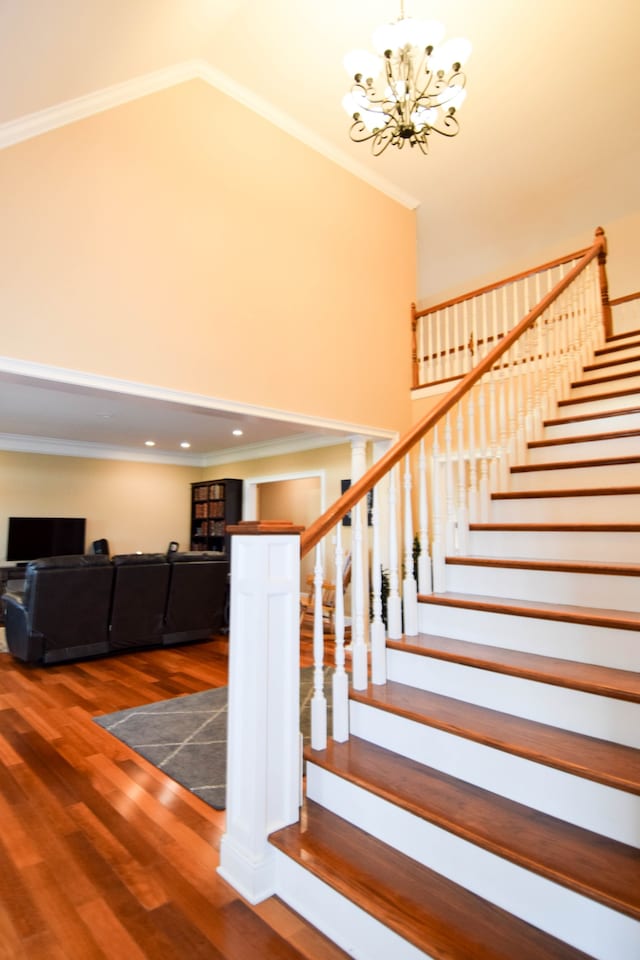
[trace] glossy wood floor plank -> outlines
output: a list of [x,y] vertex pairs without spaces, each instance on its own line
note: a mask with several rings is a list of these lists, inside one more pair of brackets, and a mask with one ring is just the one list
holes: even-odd
[[7,653],[0,656],[0,960],[236,960],[338,960],[346,955],[274,897],[255,908],[246,904],[216,873],[225,818],[92,722],[97,715],[223,685],[227,682],[228,642],[220,637],[214,641],[177,648],[140,651],[102,659],[36,668],[20,664]]

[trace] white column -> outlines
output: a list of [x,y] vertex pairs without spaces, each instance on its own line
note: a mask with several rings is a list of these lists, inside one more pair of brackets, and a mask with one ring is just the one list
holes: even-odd
[[251,903],[257,903],[273,894],[276,888],[274,857],[267,840],[270,833],[297,820],[301,781],[299,719],[299,604],[300,528],[287,523],[246,522],[233,528],[231,563],[231,603],[229,661],[226,831],[221,840],[219,873]]

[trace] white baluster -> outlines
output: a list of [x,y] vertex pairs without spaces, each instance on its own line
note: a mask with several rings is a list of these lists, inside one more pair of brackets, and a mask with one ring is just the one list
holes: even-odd
[[311,704],[311,745],[313,749],[322,750],[326,748],[327,738],[327,703],[324,691],[324,645],[323,622],[323,572],[322,549],[319,543],[315,552],[314,585],[314,624],[313,628],[314,688]]
[[399,590],[398,547],[397,514],[397,467],[391,471],[389,486],[389,594],[387,604],[387,630],[389,639],[400,639],[402,635],[402,607]]
[[436,425],[433,434],[432,461],[433,528],[434,535],[432,552],[433,562],[433,589],[435,593],[441,593],[445,591],[444,537],[443,532],[444,523],[443,510],[442,485],[439,438],[439,429]]
[[427,466],[424,438],[420,442],[419,465],[419,535],[420,551],[418,559],[418,589],[421,594],[432,593],[432,581],[431,560],[429,550],[429,522],[428,499]]
[[456,551],[455,534],[456,524],[455,489],[453,475],[452,432],[450,414],[447,414],[445,420],[445,488],[446,514],[445,539],[445,549],[448,556]]
[[457,553],[462,554],[468,553],[468,518],[466,496],[466,465],[464,437],[463,403],[459,402],[456,421],[457,429],[457,498],[456,525]]
[[349,729],[348,722],[348,676],[345,669],[345,649],[344,640],[345,628],[344,605],[344,554],[342,544],[341,524],[336,525],[335,546],[335,601],[334,618],[335,640],[335,669],[332,680],[332,694],[333,698],[332,715],[332,723],[333,739],[338,742],[345,742],[348,738]]
[[491,372],[489,375],[482,378],[479,387],[480,447],[481,456],[480,467],[479,496],[479,515],[481,523],[487,523],[489,515],[489,465],[491,454],[487,439],[487,418],[488,414],[486,398],[489,387],[488,381],[491,377]]
[[442,358],[442,327],[443,319],[441,315],[441,311],[437,311],[433,316],[433,322],[435,325],[435,359],[434,380],[440,380],[444,378]]
[[366,689],[368,677],[367,656],[367,647],[365,639],[364,618],[364,568],[362,500],[354,506],[352,513],[352,587],[351,591],[352,603],[352,680],[354,689],[359,690]]
[[476,428],[475,423],[476,419],[475,414],[476,398],[479,394],[480,387],[477,392],[475,388],[470,392],[468,402],[468,431],[469,435],[468,448],[469,470],[469,483],[468,500],[469,506],[468,515],[470,523],[477,523],[479,512],[478,503],[478,471],[477,466],[478,454],[475,437],[476,433]]
[[417,587],[413,567],[413,535],[412,504],[411,500],[412,494],[412,479],[409,455],[405,459],[404,490],[405,494],[404,503],[404,543],[405,547],[404,556],[403,598],[404,632],[405,636],[416,636],[418,632],[418,618]]
[[384,684],[386,680],[386,656],[385,627],[382,614],[382,569],[380,543],[379,489],[375,488],[373,495],[373,512],[372,575],[371,579],[372,587],[372,617],[370,625],[371,660],[371,679],[373,684]]

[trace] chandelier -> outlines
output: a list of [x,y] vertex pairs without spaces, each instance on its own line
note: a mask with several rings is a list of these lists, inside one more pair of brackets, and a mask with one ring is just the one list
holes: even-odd
[[378,156],[391,144],[401,149],[406,142],[419,148],[425,155],[428,151],[428,137],[434,132],[451,138],[459,132],[457,112],[466,96],[466,78],[461,68],[471,52],[471,43],[462,37],[442,42],[446,28],[440,23],[404,17],[404,0],[400,1],[400,16],[395,22],[382,25],[373,33],[373,44],[376,54],[363,50],[355,50],[344,57],[345,68],[354,81],[351,90],[343,99],[343,106],[353,120],[349,133],[354,142],[371,141],[373,155]]

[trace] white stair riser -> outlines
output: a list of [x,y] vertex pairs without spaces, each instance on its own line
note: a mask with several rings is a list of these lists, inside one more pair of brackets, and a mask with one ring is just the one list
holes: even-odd
[[640,372],[640,360],[637,347],[605,354],[595,355],[590,363],[585,366],[592,367],[596,365],[596,369],[583,370],[583,379],[591,379],[601,376],[615,376],[636,371]]
[[[634,409],[639,405],[640,393],[623,393],[619,396],[605,397],[596,397],[592,399],[579,401],[577,397],[566,398],[569,402],[559,404],[556,415],[557,418],[563,418],[613,412],[613,411]],[[625,387],[620,387],[618,391],[623,392]]]
[[[631,411],[599,417],[591,417],[585,420],[581,420],[565,423],[552,423],[544,428],[544,439],[558,439],[566,437],[582,436],[616,430],[640,429],[640,412]],[[562,409],[557,413],[560,419],[564,418],[565,414]]]
[[420,603],[418,613],[418,624],[420,632],[496,646],[553,657],[621,669],[640,671],[640,631],[627,630],[604,626],[595,626],[491,611],[459,608],[432,603]]
[[616,372],[603,371],[592,375],[588,375],[583,378],[584,382],[572,387],[570,396],[566,399],[571,399],[588,395],[597,395],[606,394],[620,390],[625,390],[636,389],[640,391],[640,373],[627,377],[622,377],[612,380],[606,380],[603,382],[589,382],[601,380],[603,377],[616,376]]
[[636,960],[638,928],[634,922],[587,898],[506,860],[413,815],[311,764],[308,768],[309,790],[335,813],[366,830],[378,834],[383,841],[468,889],[560,939],[564,940],[602,960]]
[[462,780],[540,811],[640,848],[640,797],[545,765],[452,733],[356,702],[350,701],[350,726],[351,734]]
[[582,560],[596,557],[603,562],[637,562],[640,557],[640,532],[546,531],[472,531],[468,535],[468,553],[472,556],[510,557],[517,558]]
[[533,470],[510,472],[509,487],[511,492],[547,489],[584,489],[596,487],[605,487],[640,486],[640,462],[619,464],[606,464],[590,467],[571,466],[567,467],[555,467],[549,470]]
[[630,338],[628,346],[622,342],[616,348],[614,344],[606,345],[602,348],[599,348],[594,354],[593,363],[597,363],[609,360],[620,359],[631,357],[637,358],[640,350],[640,344],[638,336]]
[[286,903],[344,950],[349,956],[363,960],[387,960],[391,957],[401,960],[430,960],[429,956],[401,938],[370,914],[360,908],[279,850],[273,849],[276,865],[277,887],[276,893]]
[[509,568],[504,566],[478,566],[453,563],[445,566],[445,588],[447,592],[487,595],[491,595],[499,584],[499,593],[501,597],[545,602],[549,603],[640,612],[640,577],[608,574],[586,573]]
[[640,494],[631,494],[619,495],[610,494],[598,496],[577,496],[520,498],[490,501],[489,522],[494,523],[561,523],[587,523],[591,522],[606,523],[623,523],[636,521],[640,514]]
[[589,736],[622,744],[640,749],[640,704],[619,700],[553,685],[397,650],[387,650],[387,673],[390,680],[484,707]]
[[640,434],[634,436],[624,437],[614,437],[605,439],[579,442],[572,442],[529,448],[527,452],[527,464],[536,464],[556,462],[565,462],[573,460],[583,460],[602,459],[614,457],[639,455],[640,449]]

